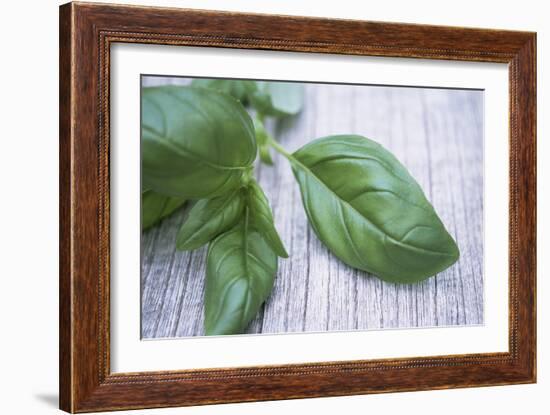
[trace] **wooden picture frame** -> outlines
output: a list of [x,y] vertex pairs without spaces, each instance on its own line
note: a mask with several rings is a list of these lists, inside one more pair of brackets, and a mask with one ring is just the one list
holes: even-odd
[[[69,412],[83,412],[329,396],[526,383],[536,381],[536,33],[343,20],[97,4],[70,3],[60,7],[60,408]],[[120,43],[205,46],[222,48],[255,49],[339,54],[505,63],[509,65],[509,161],[510,165],[509,198],[509,352],[394,359],[293,364],[273,366],[135,373],[110,373],[110,318],[109,123],[109,91],[110,45]]]

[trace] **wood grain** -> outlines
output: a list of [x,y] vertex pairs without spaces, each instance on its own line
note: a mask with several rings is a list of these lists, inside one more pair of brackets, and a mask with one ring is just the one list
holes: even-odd
[[[526,383],[536,382],[536,33],[526,32],[248,14],[100,4],[72,3],[61,6],[60,14],[60,407],[67,412],[83,412],[328,396]],[[510,147],[509,316],[509,352],[332,362],[304,362],[298,364],[136,373],[110,373],[110,311],[109,132],[109,105],[110,46],[117,42],[182,46],[198,46],[431,59],[500,62],[509,64]]]
[[[299,190],[286,159],[276,154],[274,167],[257,164],[256,175],[271,202],[277,227],[292,256],[287,260],[280,259],[273,292],[245,333],[269,333],[377,329],[390,328],[475,325],[483,323],[483,91],[325,84],[305,84],[305,108],[298,116],[268,123],[267,128],[288,149],[293,151],[315,138],[333,134],[354,133],[377,140],[401,160],[420,184],[460,247],[461,257],[456,265],[423,283],[407,285],[386,283],[371,275],[351,268],[332,255],[313,233],[303,209]],[[142,337],[147,338],[165,338],[203,335],[205,258],[205,248],[192,252],[179,252],[175,248],[176,233],[187,215],[185,208],[142,235]],[[167,84],[184,85],[190,82],[188,78],[143,77],[142,86],[151,86]]]

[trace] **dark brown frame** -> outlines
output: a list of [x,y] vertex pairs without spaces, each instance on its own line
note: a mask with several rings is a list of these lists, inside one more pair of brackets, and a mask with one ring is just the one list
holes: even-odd
[[[70,3],[60,7],[60,408],[70,412],[79,412],[329,396],[536,382],[536,322],[535,318],[536,224],[536,33],[524,32],[250,14],[96,4]],[[510,189],[509,352],[396,359],[311,363],[276,366],[135,373],[111,373],[109,347],[109,75],[110,45],[115,42],[201,46],[343,54],[509,63],[510,94]]]

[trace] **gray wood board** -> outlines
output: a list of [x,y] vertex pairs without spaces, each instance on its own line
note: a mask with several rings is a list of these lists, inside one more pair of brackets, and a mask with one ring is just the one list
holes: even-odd
[[[405,165],[421,186],[460,248],[461,257],[455,266],[421,283],[409,285],[387,283],[364,272],[350,268],[333,256],[317,238],[307,221],[298,187],[286,160],[274,152],[274,167],[258,165],[256,174],[272,205],[277,228],[290,254],[290,259],[281,259],[272,294],[248,328],[246,333],[272,333],[472,325],[483,324],[483,91],[319,84],[307,84],[304,110],[297,116],[277,122],[267,121],[267,128],[283,146],[292,151],[315,138],[333,134],[351,133],[363,135],[381,143]],[[184,207],[155,227],[142,234],[142,271],[141,275],[142,305],[142,338],[181,337],[203,335],[204,308],[203,303],[206,247],[190,253],[175,251],[175,239],[178,228],[185,218],[188,207]],[[178,78],[143,77],[141,85],[186,84],[189,80]]]

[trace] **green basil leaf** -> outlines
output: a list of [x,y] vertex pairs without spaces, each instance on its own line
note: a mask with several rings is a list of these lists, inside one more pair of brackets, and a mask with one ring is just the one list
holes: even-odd
[[294,115],[300,112],[302,108],[304,99],[304,89],[303,85],[299,83],[279,82],[267,82],[257,81],[257,91],[250,96],[251,103],[257,111],[264,115],[280,117],[285,116]]
[[178,232],[176,244],[178,250],[192,250],[200,247],[235,225],[241,219],[244,206],[244,199],[241,188],[237,188],[229,194],[219,197],[211,199],[201,199],[192,208],[187,219]]
[[162,219],[175,211],[179,207],[185,203],[185,199],[172,197],[161,195],[150,190],[142,191],[141,208],[141,223],[142,231],[154,225]]
[[252,121],[244,108],[238,101],[226,94],[203,88],[166,86],[142,89],[142,167],[144,187],[149,188],[163,194],[188,198],[209,198],[221,195],[239,186],[244,173],[248,171],[256,157],[257,149]]
[[255,129],[255,133],[258,147],[259,151],[260,160],[266,164],[273,165],[273,162],[270,151],[270,147],[268,143],[268,139],[269,135],[266,130],[262,121],[257,118],[253,119]]
[[389,282],[410,283],[420,281],[445,269],[457,261],[459,254],[457,246],[415,180],[392,154],[375,142],[361,136],[345,135],[327,137],[315,140],[296,152],[291,159],[293,169],[301,190],[303,203],[311,225],[320,240],[339,258],[348,265],[374,274]]
[[192,86],[196,87],[207,88],[227,93],[240,101],[244,104],[246,104],[250,95],[257,89],[256,81],[246,80],[214,79],[203,78],[205,79],[194,79],[191,84]]
[[271,209],[268,201],[262,189],[254,179],[251,179],[248,186],[248,203],[251,226],[259,232],[277,255],[283,258],[288,258],[288,254],[284,246],[274,225],[274,221]]
[[207,258],[205,298],[205,329],[206,335],[218,335],[242,333],[255,316],[273,288],[274,278],[277,271],[277,257],[259,233],[249,227],[246,213],[243,221],[233,229],[217,237],[210,245]]

